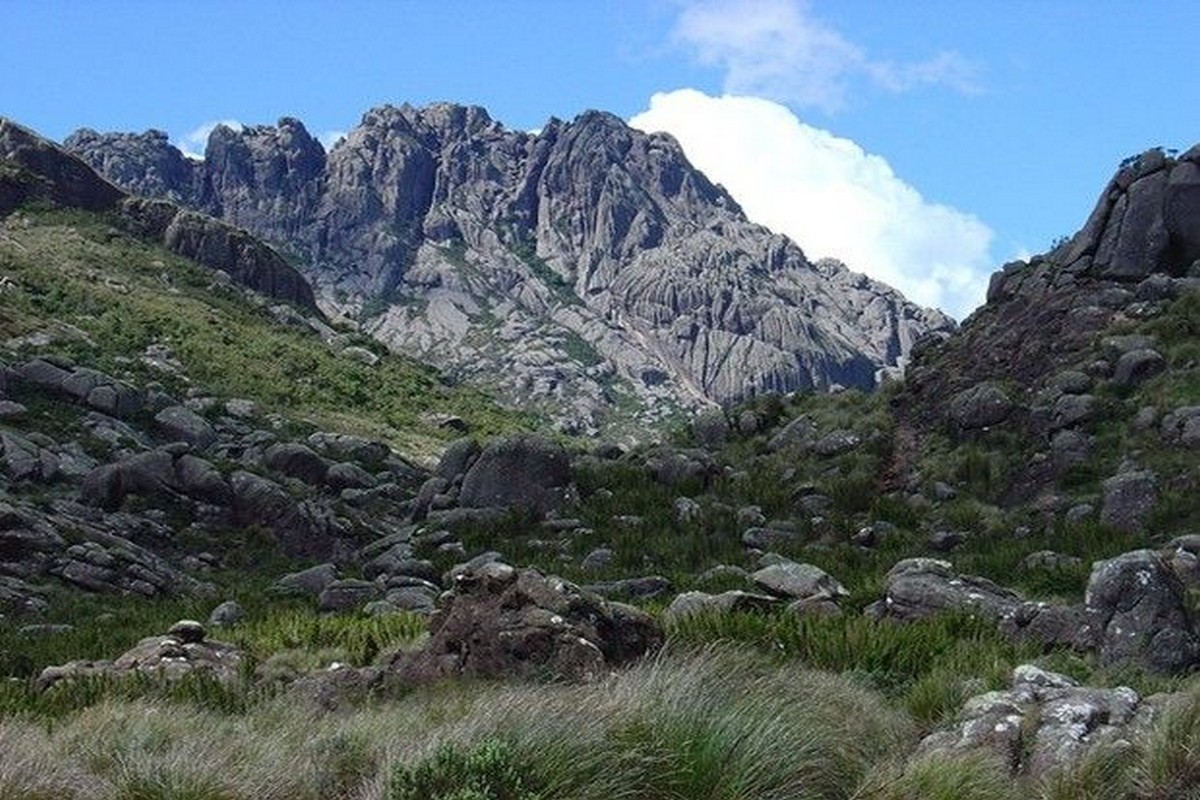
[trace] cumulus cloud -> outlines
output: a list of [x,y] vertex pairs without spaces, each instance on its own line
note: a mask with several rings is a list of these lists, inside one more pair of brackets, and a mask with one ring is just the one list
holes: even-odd
[[921,305],[937,307],[960,319],[983,301],[990,272],[989,247],[994,233],[975,216],[924,199],[917,190],[897,177],[885,159],[865,152],[855,143],[804,123],[785,106],[762,98],[735,96],[713,97],[691,89],[653,95],[649,109],[631,118],[630,125],[645,131],[665,131],[676,137],[695,166],[729,190],[751,219],[795,240],[810,258],[836,257],[849,267],[891,285]]
[[978,91],[973,63],[956,52],[941,52],[921,62],[896,62],[876,59],[815,16],[806,0],[705,0],[687,5],[678,18],[673,34],[676,40],[692,50],[700,62],[724,68],[726,74],[724,88],[727,93],[763,96],[801,107],[815,107],[832,114],[845,106],[849,85],[861,79],[888,91],[901,92],[938,83],[969,94]]
[[197,160],[203,160],[205,148],[210,134],[220,124],[238,131],[243,129],[243,124],[236,120],[228,119],[207,122],[199,126],[183,136],[178,138],[175,143],[184,156]]

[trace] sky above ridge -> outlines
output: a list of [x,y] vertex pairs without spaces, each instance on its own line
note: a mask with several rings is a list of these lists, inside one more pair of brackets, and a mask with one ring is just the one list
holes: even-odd
[[272,125],[280,116],[294,116],[330,144],[372,105],[448,101],[481,105],[509,128],[538,129],[552,116],[568,120],[588,109],[608,110],[647,130],[665,130],[677,136],[692,162],[729,189],[751,218],[793,238],[811,258],[833,257],[959,319],[982,301],[988,275],[1006,261],[1047,250],[1052,241],[1079,228],[1120,160],[1152,146],[1186,149],[1200,140],[1200,89],[1193,56],[1200,5],[1191,0],[710,0],[486,0],[309,2],[0,0],[0,113],[59,141],[81,126],[103,131],[164,130],[185,151],[202,152],[206,133],[217,121]]

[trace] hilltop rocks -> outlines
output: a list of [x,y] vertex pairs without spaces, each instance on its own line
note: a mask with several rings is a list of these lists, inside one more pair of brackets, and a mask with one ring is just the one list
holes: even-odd
[[1193,148],[1177,159],[1167,159],[1161,150],[1151,150],[1125,164],[1107,186],[1084,226],[1062,250],[1059,259],[1071,272],[1086,271],[1097,277],[1134,282],[1157,272],[1180,275],[1200,256],[1200,148]]
[[537,675],[574,678],[597,677],[658,648],[663,634],[650,616],[629,606],[607,602],[561,579],[492,561],[456,575],[452,589],[430,621],[431,640],[419,653],[399,654],[390,669],[405,680],[422,681],[455,675],[483,677],[529,677]]
[[95,211],[109,210],[119,202],[124,193],[98,175],[82,161],[65,153],[55,145],[7,119],[0,118],[0,159],[19,166],[28,171],[31,177],[28,181],[7,183],[3,194],[4,202],[0,203],[0,214],[4,214],[21,204],[37,197],[43,197],[57,204]]
[[[243,230],[205,215],[184,211],[170,202],[131,197],[99,176],[84,161],[25,128],[0,117],[0,159],[24,171],[24,180],[5,179],[0,206],[0,215],[8,212],[22,203],[38,197],[63,207],[115,212],[121,225],[137,236],[162,244],[175,253],[210,268],[225,272],[237,282],[266,295],[286,300],[315,313],[317,309],[311,287],[279,254]],[[158,137],[153,137],[153,168],[142,171],[143,189],[165,189],[176,180],[191,181],[178,167],[178,159],[165,155]],[[94,132],[90,138],[82,134],[75,140],[90,153],[96,153]],[[149,175],[160,169],[165,170],[161,181]],[[118,160],[103,157],[110,167]],[[127,146],[124,163],[130,160]],[[190,199],[191,193],[183,193],[184,199]]]

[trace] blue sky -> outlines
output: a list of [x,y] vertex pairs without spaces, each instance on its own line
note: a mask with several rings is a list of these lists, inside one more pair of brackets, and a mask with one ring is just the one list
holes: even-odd
[[692,160],[732,190],[753,218],[793,236],[811,257],[830,255],[961,317],[981,300],[987,273],[1019,254],[1037,252],[1080,226],[1119,160],[1154,144],[1185,149],[1200,140],[1194,42],[1200,4],[1182,1],[1050,0],[702,0],[541,0],[410,2],[110,2],[0,0],[0,112],[59,141],[79,126],[105,130],[165,129],[183,147],[203,149],[188,135],[219,119],[261,124],[296,115],[318,136],[350,129],[373,104],[445,100],[481,104],[509,127],[536,129],[551,115],[569,119],[589,107],[609,110],[644,127],[667,128],[680,139]]

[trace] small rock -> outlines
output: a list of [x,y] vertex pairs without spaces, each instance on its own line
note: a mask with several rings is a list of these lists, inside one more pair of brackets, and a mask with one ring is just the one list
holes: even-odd
[[178,620],[167,631],[168,635],[175,637],[181,642],[185,644],[202,642],[206,638],[207,632],[203,624],[196,620]]
[[234,600],[226,600],[213,609],[208,618],[208,624],[213,627],[224,628],[233,627],[245,619],[246,613],[243,607]]

